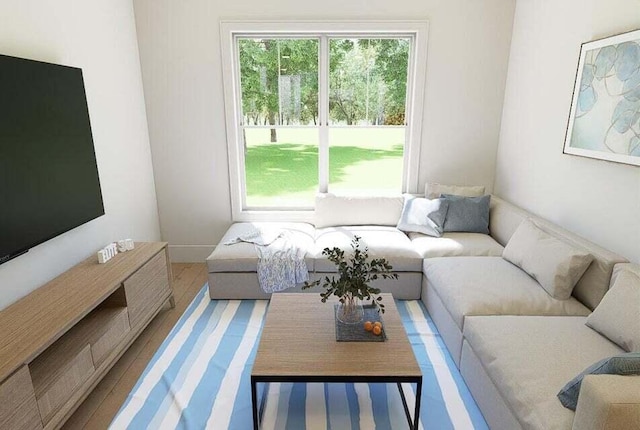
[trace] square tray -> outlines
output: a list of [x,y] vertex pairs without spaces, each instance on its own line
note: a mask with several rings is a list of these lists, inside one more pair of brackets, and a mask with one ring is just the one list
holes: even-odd
[[[362,322],[351,324],[342,323],[336,317],[338,305],[334,305],[334,313],[336,336],[336,341],[343,342],[382,342],[386,340],[386,334],[384,328],[384,323],[380,313],[375,305],[363,305],[364,313],[364,317]],[[383,324],[383,330],[379,336],[365,330],[363,324],[367,321],[371,321],[372,323],[378,321]]]

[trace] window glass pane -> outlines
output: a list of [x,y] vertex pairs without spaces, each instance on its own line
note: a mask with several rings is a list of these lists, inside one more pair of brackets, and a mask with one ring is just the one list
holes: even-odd
[[[246,204],[247,208],[283,207],[313,207],[315,198],[318,188],[318,128],[244,128],[245,146]],[[274,142],[274,133],[276,137]]]
[[405,136],[405,127],[375,128],[340,127],[329,129],[329,191],[345,194],[396,194],[401,192],[403,168],[403,152]]
[[330,124],[362,125],[403,125],[405,121],[406,89],[410,39],[390,38],[388,39],[330,39],[329,44],[330,57],[329,62],[329,114]]
[[243,124],[248,125],[316,125],[318,118],[318,39],[254,39],[242,38],[238,41],[240,68],[240,78]]

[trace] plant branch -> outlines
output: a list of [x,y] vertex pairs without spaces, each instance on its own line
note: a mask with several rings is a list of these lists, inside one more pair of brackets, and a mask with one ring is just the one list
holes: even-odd
[[337,247],[324,249],[321,253],[337,266],[337,276],[327,277],[311,282],[306,282],[301,289],[306,289],[321,286],[326,290],[320,294],[323,304],[333,295],[339,297],[342,303],[345,299],[357,298],[361,300],[369,300],[384,314],[384,306],[380,294],[381,290],[368,284],[378,279],[398,279],[398,275],[392,272],[393,268],[389,262],[384,258],[373,259],[369,260],[368,247],[361,248],[361,237],[355,235],[351,243],[353,251],[346,260],[344,251]]

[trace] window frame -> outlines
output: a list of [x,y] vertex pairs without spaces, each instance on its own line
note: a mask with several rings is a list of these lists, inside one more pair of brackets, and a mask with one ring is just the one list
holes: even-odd
[[310,222],[313,218],[313,208],[296,208],[250,209],[245,208],[246,189],[242,135],[242,118],[239,61],[237,39],[244,37],[272,37],[277,38],[300,37],[313,37],[319,39],[319,61],[318,126],[319,140],[318,154],[319,192],[326,192],[329,178],[329,156],[328,133],[330,128],[328,115],[329,109],[328,91],[321,91],[329,86],[328,40],[337,37],[369,38],[390,37],[411,38],[407,79],[407,96],[405,116],[405,145],[403,155],[403,165],[402,192],[418,193],[418,182],[424,101],[426,82],[427,44],[428,22],[424,20],[394,21],[258,21],[222,20],[220,24],[221,56],[222,61],[224,100],[232,217],[233,221],[285,220]]

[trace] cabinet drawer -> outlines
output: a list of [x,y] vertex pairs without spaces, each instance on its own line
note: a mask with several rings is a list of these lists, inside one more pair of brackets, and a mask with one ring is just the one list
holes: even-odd
[[130,331],[128,314],[126,307],[100,306],[84,318],[72,329],[76,334],[77,344],[83,344],[87,343],[90,345],[94,366],[96,370],[126,336]]
[[128,333],[130,329],[128,316],[126,308],[107,308],[101,311],[102,315],[96,320],[101,320],[103,329],[96,334],[95,338],[90,340],[91,350],[95,367],[98,368],[107,357],[125,337]]
[[42,424],[38,409],[32,382],[27,366],[23,366],[0,385],[0,429],[11,429],[20,430],[43,429]]
[[134,274],[125,281],[124,285],[131,328],[135,328],[145,321],[170,295],[170,287],[166,255],[164,251],[159,253],[143,266]]
[[29,366],[33,375],[34,386],[38,405],[43,423],[47,424],[56,412],[62,408],[80,386],[94,374],[94,367],[89,343],[82,346],[73,345],[65,340],[56,344],[32,362]]

